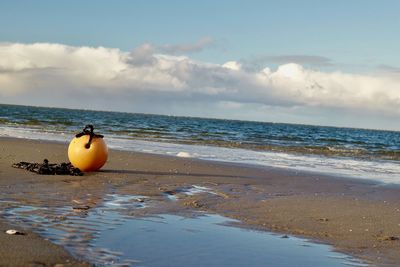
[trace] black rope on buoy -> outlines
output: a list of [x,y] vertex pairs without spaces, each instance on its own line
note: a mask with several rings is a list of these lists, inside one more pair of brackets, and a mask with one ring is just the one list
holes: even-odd
[[86,149],[89,149],[92,141],[93,139],[93,137],[99,138],[103,138],[104,136],[99,134],[95,134],[94,131],[94,126],[90,124],[88,125],[86,125],[82,132],[77,134],[76,137],[78,138],[84,135],[90,135],[90,137],[88,142],[85,146]]

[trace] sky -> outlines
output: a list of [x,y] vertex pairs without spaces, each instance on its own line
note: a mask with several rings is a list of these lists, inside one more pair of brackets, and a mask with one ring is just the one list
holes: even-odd
[[400,1],[339,0],[335,1],[299,0],[265,1],[207,1],[130,1],[126,0],[112,1],[93,0],[81,1],[35,1],[1,0],[0,8],[0,103],[106,110],[234,119],[400,130],[400,36],[398,32],[400,25]]

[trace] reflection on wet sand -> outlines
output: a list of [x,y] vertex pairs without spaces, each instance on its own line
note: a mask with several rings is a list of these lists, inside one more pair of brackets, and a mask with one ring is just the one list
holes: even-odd
[[[97,239],[102,232],[112,230],[121,225],[126,219],[118,213],[118,210],[128,210],[144,208],[146,205],[144,196],[124,196],[116,194],[117,195],[106,195],[103,204],[96,208],[80,208],[87,207],[91,203],[80,202],[77,206],[56,207],[52,208],[28,206],[29,205],[22,206],[12,205],[6,208],[5,217],[13,221],[21,223],[37,232],[51,241],[64,247],[74,255],[80,258],[89,260],[92,263],[101,265],[118,262],[122,252],[114,251],[111,249],[103,248],[94,246],[93,242]],[[128,259],[118,263],[128,265],[132,263]]]
[[29,205],[21,205],[17,202],[7,202],[4,216],[11,220],[31,228],[49,240],[64,247],[75,256],[89,261],[98,266],[164,266],[172,264],[174,266],[187,266],[199,264],[206,266],[219,266],[223,265],[236,266],[250,265],[255,266],[263,266],[270,264],[277,266],[293,266],[301,263],[307,266],[315,265],[322,266],[367,266],[360,262],[343,254],[333,252],[329,246],[309,243],[305,240],[292,237],[284,238],[264,232],[260,232],[231,227],[229,224],[237,221],[220,216],[196,212],[182,216],[162,214],[144,215],[137,211],[150,209],[168,202],[172,204],[184,195],[203,194],[216,194],[207,187],[193,185],[184,187],[164,194],[175,196],[174,200],[138,195],[116,194],[105,194],[102,202],[93,203],[92,199],[72,201],[72,205],[68,205],[60,207],[48,207]]

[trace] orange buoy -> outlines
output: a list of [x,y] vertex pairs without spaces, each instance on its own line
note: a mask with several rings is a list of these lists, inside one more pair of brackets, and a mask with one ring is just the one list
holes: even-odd
[[76,135],[70,143],[68,149],[68,156],[69,160],[74,167],[78,168],[82,171],[87,172],[91,171],[95,171],[99,169],[106,163],[108,156],[108,149],[106,144],[103,139],[103,136],[94,133],[93,130],[94,129],[92,125],[87,125],[82,132]]

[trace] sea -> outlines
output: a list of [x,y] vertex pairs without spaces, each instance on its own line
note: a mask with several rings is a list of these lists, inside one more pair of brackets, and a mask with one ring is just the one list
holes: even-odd
[[348,128],[248,121],[201,118],[101,111],[9,105],[0,104],[0,137],[10,137],[64,142],[68,142],[88,124],[94,125],[96,133],[103,134],[109,148],[128,151],[133,151],[217,161],[249,164],[319,173],[344,177],[372,180],[383,183],[400,184],[400,132],[394,131]]

